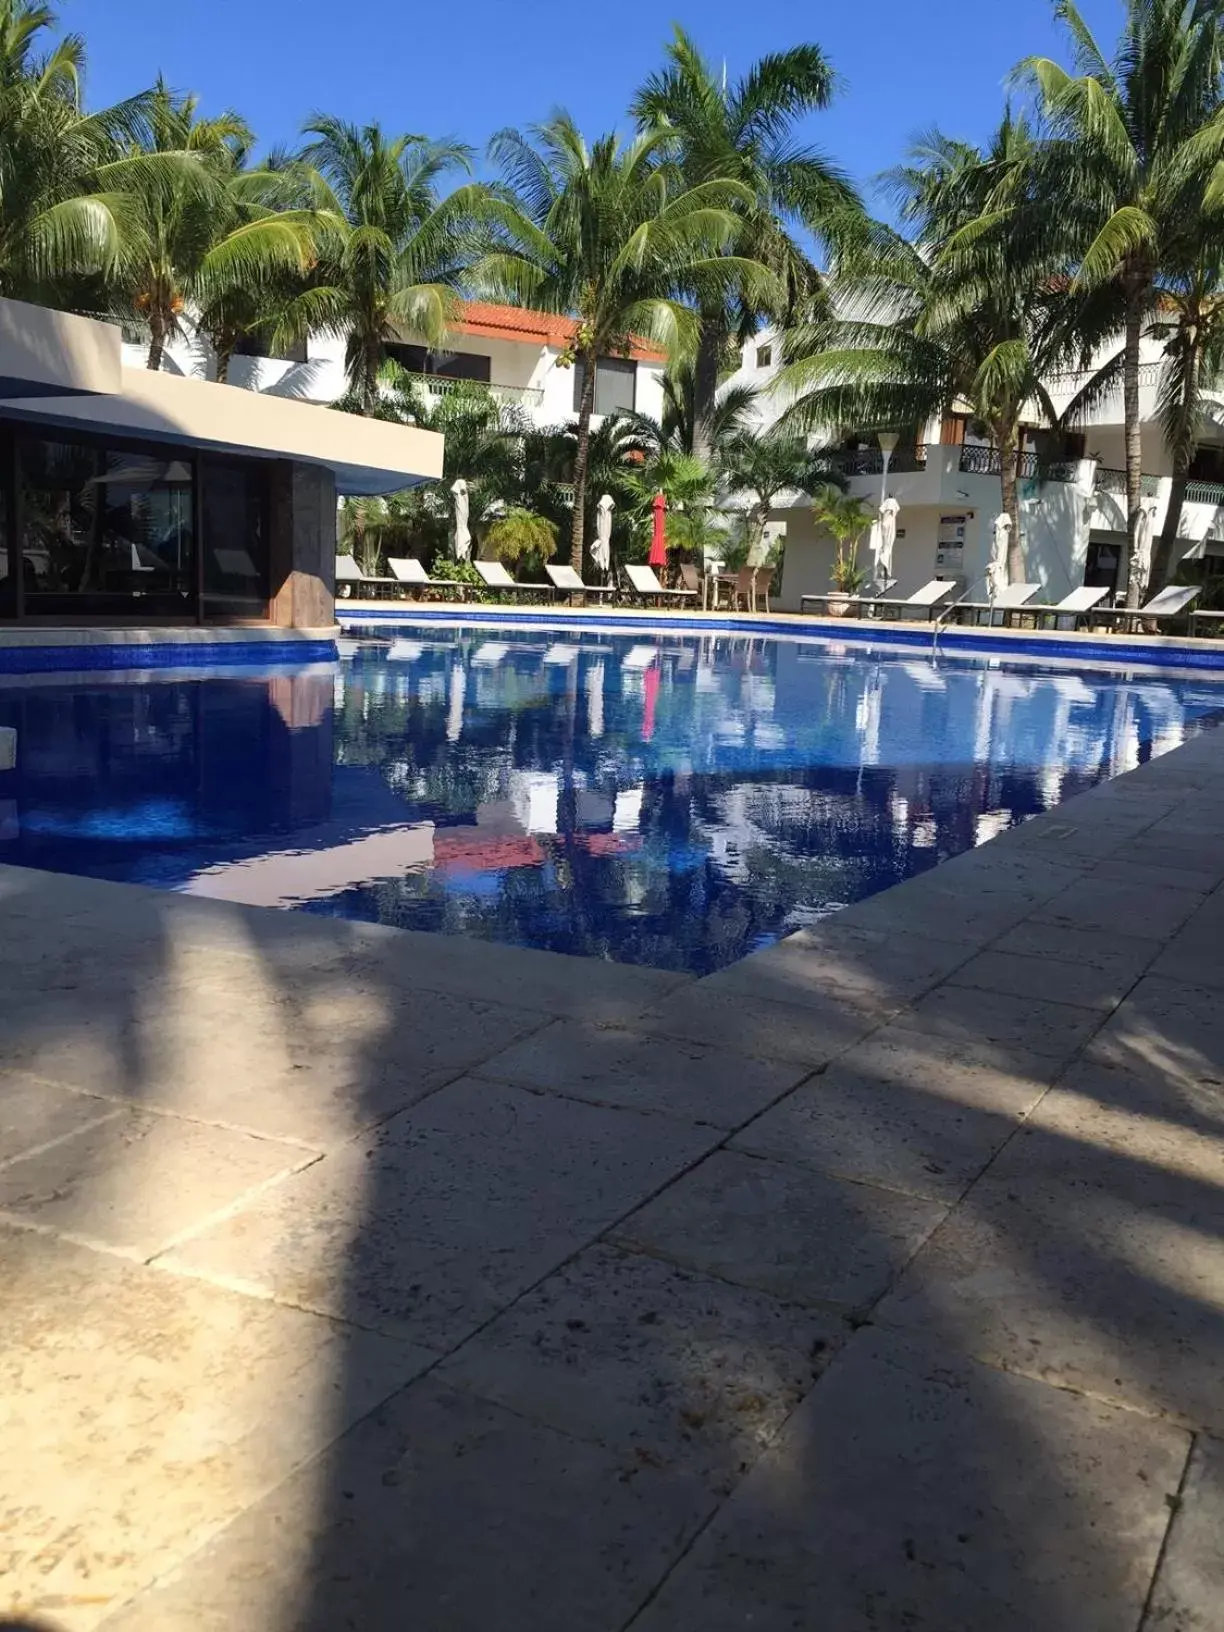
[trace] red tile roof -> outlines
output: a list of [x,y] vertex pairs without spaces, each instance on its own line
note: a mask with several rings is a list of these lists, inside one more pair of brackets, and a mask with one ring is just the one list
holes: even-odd
[[[504,305],[480,302],[469,302],[465,304],[463,318],[451,326],[455,332],[482,337],[553,346],[561,350],[571,341],[576,331],[577,323],[573,318]],[[631,344],[630,355],[637,360],[662,363],[665,355],[648,341],[635,337]]]

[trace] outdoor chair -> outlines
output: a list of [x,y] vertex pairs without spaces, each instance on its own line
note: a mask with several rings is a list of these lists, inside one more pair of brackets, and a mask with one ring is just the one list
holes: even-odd
[[1078,627],[1079,620],[1091,613],[1110,594],[1107,587],[1081,586],[1071,592],[1058,603],[1025,605],[1020,615],[1020,622],[1032,616],[1035,627],[1040,627],[1043,619],[1052,619],[1054,628],[1059,627],[1060,620],[1070,618],[1072,630]]
[[335,582],[337,595],[350,597],[354,595],[358,587],[371,590],[371,598],[377,598],[378,590],[384,586],[395,586],[396,580],[392,577],[370,577],[363,573],[352,555],[338,555],[335,559]]
[[732,592],[733,607],[739,599],[744,602],[744,609],[756,613],[758,597],[763,600],[766,613],[770,612],[769,597],[774,571],[772,566],[744,567],[737,572]]
[[504,595],[507,591],[517,596],[536,594],[552,595],[553,590],[552,583],[534,584],[520,583],[511,576],[503,563],[499,561],[476,560],[472,563],[487,588]]
[[[922,612],[924,621],[929,621],[944,600],[955,590],[956,580],[932,580],[906,598],[850,596],[846,598],[857,616],[875,617],[878,609],[882,609],[880,615],[887,617],[892,611],[901,619],[906,618],[909,612]],[[828,606],[832,600],[842,601],[843,596],[834,590],[822,595],[805,595],[801,597],[801,612],[809,602]]]
[[568,595],[572,605],[575,596],[615,596],[616,590],[613,586],[587,584],[571,565],[550,565],[545,565],[545,571],[554,589],[561,595]]
[[1039,593],[1041,585],[1027,584],[1007,585],[993,601],[957,602],[954,608],[959,623],[961,613],[970,613],[974,624],[981,624],[983,612],[988,615],[986,621],[993,624],[993,613],[1002,613],[1001,623],[1005,626],[1010,624],[1012,614],[1023,607]]
[[[1217,637],[1224,631],[1224,608],[1194,610],[1189,613],[1190,634],[1211,639]],[[1205,625],[1202,629],[1197,628],[1199,624]]]
[[692,602],[696,597],[696,592],[687,588],[669,589],[660,582],[653,568],[647,565],[627,564],[623,570],[633,596],[644,602],[652,599],[656,605],[669,598],[684,603]]
[[1121,627],[1131,626],[1142,620],[1154,620],[1160,622],[1167,622],[1183,615],[1201,592],[1201,586],[1168,585],[1143,606],[1139,608],[1113,608],[1095,614],[1109,620]]
[[461,598],[466,586],[458,581],[432,578],[427,572],[422,562],[414,558],[389,558],[388,563],[396,582],[410,589],[422,590],[427,589],[440,591],[444,594],[454,590],[456,598]]

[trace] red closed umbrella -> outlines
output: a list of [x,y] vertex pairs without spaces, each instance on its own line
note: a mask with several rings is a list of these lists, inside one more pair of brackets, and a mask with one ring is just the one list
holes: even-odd
[[665,495],[661,492],[655,495],[653,503],[653,522],[651,546],[647,563],[653,568],[666,567],[666,551],[665,528],[666,502]]

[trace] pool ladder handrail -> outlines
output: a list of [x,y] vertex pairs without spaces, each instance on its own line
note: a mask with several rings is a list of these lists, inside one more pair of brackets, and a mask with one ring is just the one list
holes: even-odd
[[934,664],[938,658],[938,638],[947,618],[970,599],[972,592],[978,584],[986,582],[986,575],[982,574],[979,578],[971,581],[958,597],[941,611],[935,620],[932,638],[930,661]]

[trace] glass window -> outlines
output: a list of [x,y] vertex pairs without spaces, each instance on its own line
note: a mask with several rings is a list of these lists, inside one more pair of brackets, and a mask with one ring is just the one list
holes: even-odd
[[[594,413],[602,415],[633,411],[635,407],[637,365],[633,360],[604,357],[598,360],[596,372]],[[580,362],[574,366],[574,412],[580,411],[585,373],[584,365]]]
[[26,612],[32,615],[134,613],[164,616],[190,614],[194,605],[193,474],[189,461],[48,439],[20,439],[18,446],[18,473],[23,530],[22,559]]
[[201,461],[202,502],[203,614],[206,622],[265,617],[269,598],[267,532],[264,501],[265,471],[255,462],[208,458]]
[[491,383],[491,356],[479,354],[432,352],[422,346],[400,343],[387,343],[384,349],[387,356],[393,359],[410,372],[445,378]]
[[769,343],[756,347],[756,368],[763,369],[770,367],[772,363],[772,347]]

